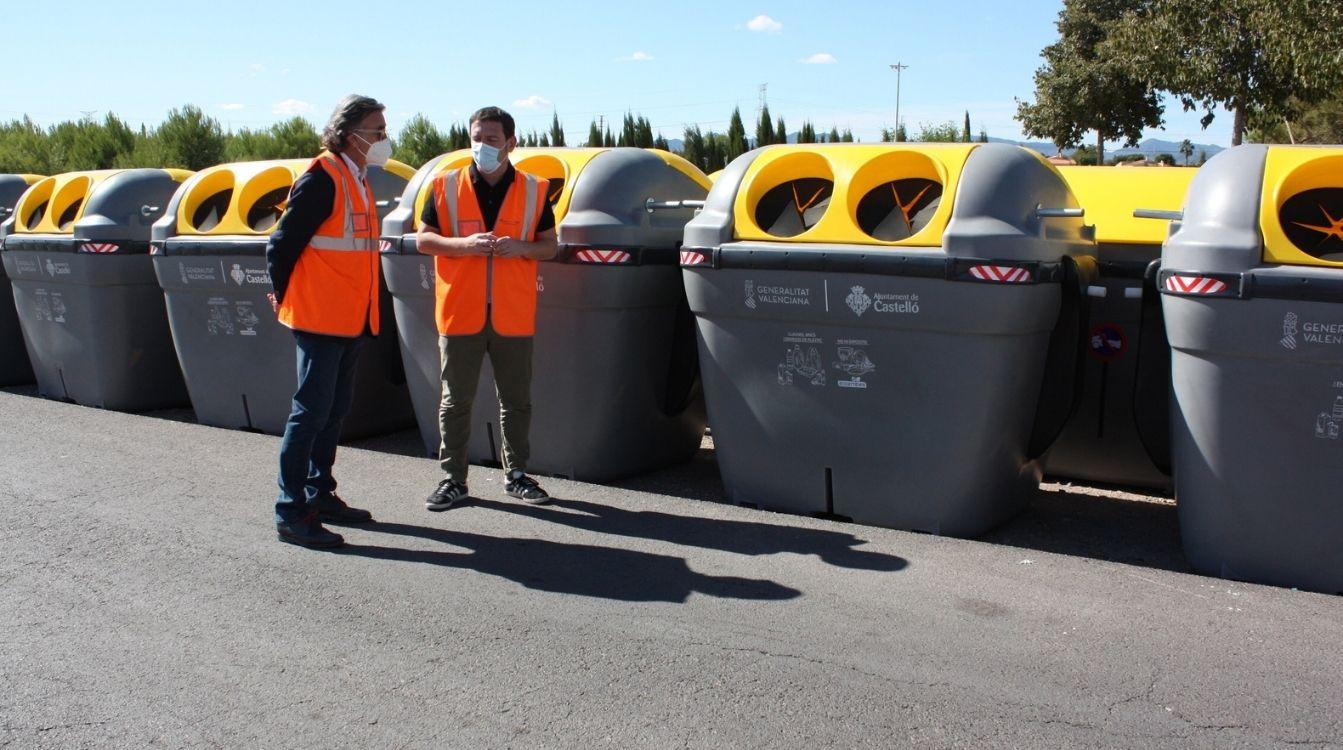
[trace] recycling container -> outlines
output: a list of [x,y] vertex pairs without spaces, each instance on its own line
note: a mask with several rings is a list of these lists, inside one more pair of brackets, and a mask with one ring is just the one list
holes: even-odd
[[[297,384],[295,343],[291,332],[277,321],[269,299],[272,287],[265,257],[266,242],[282,214],[292,184],[308,167],[311,160],[281,160],[220,165],[200,172],[176,193],[165,217],[154,225],[154,267],[165,297],[174,340],[198,422],[206,424],[282,435]],[[413,417],[400,363],[390,297],[383,287],[381,334],[366,343],[358,363],[355,400],[343,426],[343,439],[380,434],[412,426]],[[390,210],[414,170],[396,161],[383,168],[371,167],[368,174],[382,218]]]
[[1160,277],[1165,322],[1171,349],[1171,446],[1177,504],[1185,554],[1197,570],[1216,576],[1337,593],[1343,590],[1343,373],[1343,147],[1254,146],[1235,147],[1209,160],[1192,182],[1184,211],[1163,248]]
[[1075,199],[1056,170],[1036,153],[1008,145],[820,145],[762,147],[734,160],[714,185],[703,211],[687,225],[681,261],[689,300],[698,324],[701,367],[720,470],[731,501],[769,509],[844,517],[858,522],[948,535],[975,536],[1011,516],[1031,498],[1041,477],[1040,456],[1057,435],[1074,402],[1082,333],[1081,286],[1094,272],[1094,242]]
[[[1087,223],[1096,226],[1098,277],[1087,289],[1089,327],[1086,338],[1082,392],[1078,407],[1046,458],[1046,474],[1069,479],[1169,490],[1170,478],[1153,460],[1140,438],[1139,421],[1167,408],[1164,399],[1137,398],[1138,363],[1143,334],[1156,336],[1153,346],[1166,347],[1163,326],[1143,326],[1144,278],[1149,266],[1158,260],[1168,224],[1134,216],[1135,210],[1179,211],[1189,184],[1197,170],[1189,168],[1128,168],[1063,166],[1058,169],[1085,210]],[[1168,378],[1168,369],[1148,368],[1157,377]]]
[[12,218],[5,223],[3,261],[13,289],[20,324],[41,395],[109,409],[133,411],[186,406],[187,396],[172,344],[161,295],[155,282],[149,251],[150,227],[189,172],[163,169],[134,169],[67,173],[37,181],[23,195]]
[[[557,258],[540,264],[532,391],[531,472],[600,482],[682,462],[697,452],[705,429],[703,397],[699,382],[693,327],[680,277],[678,249],[683,229],[694,209],[678,202],[702,200],[708,191],[708,179],[685,160],[666,152],[633,148],[517,149],[511,157],[517,168],[548,180],[561,249]],[[384,221],[383,268],[394,298],[405,368],[427,454],[437,456],[439,444],[440,363],[434,312],[434,259],[417,253],[415,230],[434,175],[470,165],[470,151],[447,153],[425,165],[409,184],[398,209]],[[473,409],[469,459],[477,464],[500,461],[499,408],[487,357]]]
[[[0,387],[32,383],[34,377],[25,346],[11,287],[8,277],[0,263]],[[29,186],[41,178],[37,175],[19,174],[2,174],[0,178],[0,224],[6,222],[12,215],[19,199]]]

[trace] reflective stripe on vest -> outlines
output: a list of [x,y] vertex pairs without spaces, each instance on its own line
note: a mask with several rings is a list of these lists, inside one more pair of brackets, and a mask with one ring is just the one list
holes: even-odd
[[377,217],[374,197],[366,181],[359,180],[340,156],[324,151],[309,167],[309,171],[322,168],[333,180],[335,194],[330,213],[299,256],[278,313],[279,322],[293,329],[336,336],[355,337],[367,330],[376,335],[380,330],[379,299],[379,260],[377,250]]
[[[506,258],[469,255],[456,257],[441,256],[435,257],[436,285],[436,319],[440,335],[472,335],[485,329],[487,305],[495,331],[506,336],[528,336],[534,334],[536,301],[536,261],[524,258]],[[447,171],[433,181],[433,195],[444,236],[465,237],[486,230],[468,168]],[[549,182],[516,170],[515,177],[506,194],[492,233],[526,242],[533,242]]]

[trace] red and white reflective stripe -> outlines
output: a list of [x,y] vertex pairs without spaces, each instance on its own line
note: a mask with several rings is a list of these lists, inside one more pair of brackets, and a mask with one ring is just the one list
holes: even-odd
[[83,243],[80,247],[80,252],[102,254],[118,252],[118,245],[110,243]]
[[694,251],[682,250],[680,253],[680,265],[697,265],[705,263],[707,259],[704,253]]
[[598,264],[619,264],[628,263],[632,257],[629,252],[617,250],[602,250],[589,249],[578,251],[575,256],[579,262]]
[[1028,269],[1011,266],[977,265],[970,267],[969,272],[974,278],[984,281],[1000,283],[1027,283],[1032,281],[1032,274]]
[[384,253],[389,253],[392,249],[392,244],[387,240],[380,240],[379,245],[379,252]]
[[1168,291],[1184,294],[1199,295],[1210,295],[1219,294],[1227,290],[1228,285],[1224,282],[1212,277],[1171,275],[1166,280],[1165,286]]

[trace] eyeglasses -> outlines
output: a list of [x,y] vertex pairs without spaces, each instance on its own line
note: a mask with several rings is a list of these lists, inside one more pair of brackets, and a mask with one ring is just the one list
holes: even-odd
[[384,140],[388,138],[388,133],[386,128],[370,129],[361,129],[357,128],[352,130],[352,132],[363,133],[373,133],[378,141]]

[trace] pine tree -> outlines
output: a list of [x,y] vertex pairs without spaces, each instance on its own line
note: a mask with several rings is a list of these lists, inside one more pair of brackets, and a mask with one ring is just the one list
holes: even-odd
[[556,111],[553,116],[548,136],[548,140],[551,145],[558,147],[562,147],[566,146],[564,132]]
[[774,125],[769,110],[768,105],[763,105],[759,119],[756,124],[754,146],[757,148],[774,143],[775,135]]
[[586,144],[587,147],[600,147],[604,145],[603,135],[596,119],[591,122]]
[[774,140],[775,143],[785,144],[788,143],[788,135],[783,117],[780,115],[777,119],[777,123],[775,131]]
[[843,133],[841,137],[841,142],[850,143],[855,142],[855,139],[851,130],[851,129],[846,128]]
[[739,107],[733,109],[726,137],[725,161],[730,161],[748,150],[745,130]]
[[654,138],[653,148],[665,151],[670,151],[670,145],[666,138],[659,132],[655,139]]
[[840,142],[841,138],[840,134],[836,126],[832,125],[832,128],[827,137],[826,142],[832,143],[836,143]]

